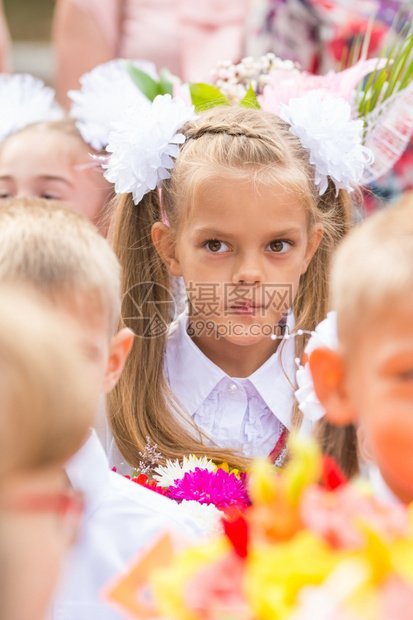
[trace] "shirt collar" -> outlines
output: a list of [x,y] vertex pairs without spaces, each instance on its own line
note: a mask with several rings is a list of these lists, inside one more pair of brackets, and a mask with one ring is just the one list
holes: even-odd
[[[188,335],[186,330],[188,317],[186,312],[180,315],[171,327],[166,348],[165,363],[166,375],[171,389],[192,417],[208,396],[221,380],[225,379],[233,381],[226,373],[205,356]],[[289,429],[291,428],[292,414],[294,399],[295,365],[295,352],[294,337],[281,343],[274,354],[256,371],[248,378],[274,415]],[[287,326],[286,333],[291,333],[295,323],[294,316],[290,313],[287,318]]]
[[71,458],[64,467],[71,484],[75,490],[84,494],[86,505],[86,514],[90,514],[97,507],[101,497],[105,494],[110,475],[109,464],[107,457],[94,429],[91,429],[90,436],[82,446]]
[[166,348],[165,363],[166,375],[171,389],[192,417],[209,394],[222,379],[227,377],[226,373],[217,366],[201,352],[186,332],[188,317],[185,310],[171,326]]

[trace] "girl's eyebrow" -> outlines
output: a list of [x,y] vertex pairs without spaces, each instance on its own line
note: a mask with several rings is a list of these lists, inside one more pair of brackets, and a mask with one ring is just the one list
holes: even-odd
[[[206,235],[212,237],[225,237],[230,238],[235,236],[229,231],[224,231],[212,228],[204,227],[200,227],[196,227],[193,229],[196,234],[201,235]],[[267,234],[268,238],[278,238],[293,235],[302,234],[302,227],[292,227],[286,229],[270,232]]]
[[52,175],[38,175],[36,178],[41,180],[62,182],[69,186],[72,186],[72,183],[63,177]]

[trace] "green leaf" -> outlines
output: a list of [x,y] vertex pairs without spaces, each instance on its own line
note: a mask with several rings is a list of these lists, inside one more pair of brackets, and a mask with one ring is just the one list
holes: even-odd
[[192,102],[194,104],[196,112],[201,112],[213,107],[222,106],[229,106],[230,104],[229,100],[223,95],[219,89],[211,85],[203,83],[190,83],[190,90]]
[[405,70],[404,75],[400,83],[399,89],[402,90],[406,88],[410,83],[413,79],[413,58],[412,58],[409,63]]
[[390,70],[389,83],[386,92],[385,99],[389,98],[395,90],[397,92],[402,77],[410,55],[412,48],[412,42],[413,38],[411,36],[403,45],[401,49],[400,53],[394,62]]
[[162,94],[160,84],[155,81],[146,73],[129,62],[127,62],[126,67],[129,75],[134,83],[149,100],[153,101],[157,95]]
[[159,85],[161,93],[162,94],[168,94],[173,95],[173,83],[171,79],[172,75],[167,68],[162,68],[159,75],[160,79]]
[[251,82],[250,84],[246,94],[242,100],[241,99],[240,106],[242,106],[248,108],[256,109],[260,109],[261,107],[257,99],[256,94],[253,88]]

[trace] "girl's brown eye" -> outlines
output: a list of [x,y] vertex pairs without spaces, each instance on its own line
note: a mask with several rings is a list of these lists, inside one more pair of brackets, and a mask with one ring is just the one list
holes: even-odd
[[278,241],[273,241],[270,243],[270,247],[271,251],[276,252],[281,252],[283,249],[284,242],[282,241],[276,240]]
[[222,246],[221,242],[217,240],[212,240],[207,242],[207,248],[212,252],[219,252]]

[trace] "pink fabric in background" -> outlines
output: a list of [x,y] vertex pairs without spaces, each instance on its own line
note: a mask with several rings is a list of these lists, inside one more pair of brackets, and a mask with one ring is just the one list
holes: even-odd
[[105,37],[112,48],[116,49],[119,35],[120,8],[123,3],[123,0],[71,0],[74,5],[93,16],[98,23]]
[[244,47],[245,25],[251,0],[70,0],[81,9],[94,16],[111,47],[116,50],[119,57],[147,59],[155,63],[158,69],[166,66],[173,72],[186,81],[207,79],[209,72],[218,60],[229,59],[236,61],[242,57]]
[[182,75],[186,81],[200,81],[208,79],[211,70],[219,60],[226,60],[239,61],[244,55],[245,32],[247,18],[250,6],[250,0],[204,0],[200,1],[186,0],[177,0],[179,17],[182,55],[181,59]]

